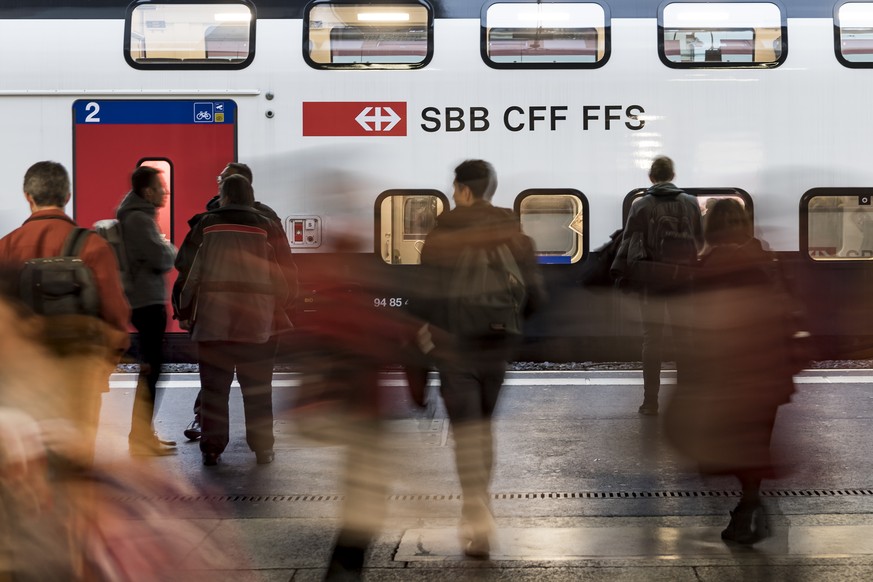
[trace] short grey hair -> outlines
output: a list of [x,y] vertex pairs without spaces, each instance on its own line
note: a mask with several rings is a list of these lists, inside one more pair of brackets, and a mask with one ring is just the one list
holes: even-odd
[[39,207],[52,206],[62,208],[64,207],[71,190],[69,174],[62,164],[52,161],[42,161],[34,164],[27,170],[24,177],[23,188],[24,192],[30,196]]

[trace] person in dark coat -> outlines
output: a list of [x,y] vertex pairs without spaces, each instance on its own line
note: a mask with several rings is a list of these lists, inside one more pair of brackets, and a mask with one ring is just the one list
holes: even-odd
[[129,281],[125,281],[125,291],[132,310],[131,320],[138,333],[139,356],[141,368],[133,406],[129,444],[131,453],[135,455],[165,455],[174,453],[175,441],[161,439],[156,436],[153,423],[156,405],[157,387],[163,361],[163,342],[167,320],[167,287],[166,274],[172,269],[176,253],[175,248],[160,231],[156,220],[157,209],[166,206],[167,192],[159,171],[149,166],[140,166],[131,175],[131,191],[126,194],[116,212],[121,228],[124,249],[129,267]]
[[693,355],[668,407],[665,422],[668,437],[680,451],[695,461],[703,474],[733,474],[742,486],[742,497],[721,537],[727,541],[752,544],[767,536],[770,528],[760,498],[761,480],[775,476],[775,465],[770,444],[778,407],[789,401],[794,389],[792,375],[794,371],[789,343],[792,332],[792,299],[785,288],[777,261],[753,235],[750,218],[741,204],[731,198],[716,201],[706,215],[705,238],[708,246],[695,275],[692,299],[694,304],[692,330],[695,339]]

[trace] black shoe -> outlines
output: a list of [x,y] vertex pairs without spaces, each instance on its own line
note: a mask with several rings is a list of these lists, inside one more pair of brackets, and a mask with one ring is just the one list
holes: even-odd
[[638,412],[643,415],[650,416],[657,416],[659,412],[658,405],[657,403],[653,404],[647,404],[645,403],[639,407]]
[[195,417],[194,419],[183,432],[184,436],[190,441],[195,441],[200,439],[202,435],[202,431],[199,418]]
[[215,466],[219,464],[220,460],[220,454],[214,453],[210,453],[204,452],[202,455],[203,466]]
[[726,529],[720,533],[723,540],[746,545],[751,545],[764,539],[770,535],[769,523],[763,507],[760,503],[743,505],[742,501],[734,511],[730,511],[731,519]]
[[255,451],[256,457],[256,462],[261,465],[265,464],[269,464],[273,462],[274,458],[274,452],[271,448],[267,450],[259,451]]

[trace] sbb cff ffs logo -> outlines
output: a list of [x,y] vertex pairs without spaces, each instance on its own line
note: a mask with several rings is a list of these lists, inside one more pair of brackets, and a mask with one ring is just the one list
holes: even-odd
[[303,136],[407,136],[407,102],[303,102]]

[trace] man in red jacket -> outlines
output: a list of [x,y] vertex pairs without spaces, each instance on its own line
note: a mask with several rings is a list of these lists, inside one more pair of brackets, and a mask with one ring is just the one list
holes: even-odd
[[[85,345],[70,346],[56,361],[63,372],[64,386],[58,387],[58,417],[72,421],[79,431],[77,460],[88,464],[92,459],[101,402],[101,394],[109,389],[109,377],[129,343],[128,327],[130,319],[130,309],[123,290],[116,258],[108,243],[98,236],[89,235],[79,256],[92,273],[100,302],[99,319],[96,323],[101,329],[100,340],[96,342],[92,339]],[[0,262],[11,268],[19,268],[29,259],[59,256],[69,234],[78,225],[63,211],[71,196],[69,175],[64,167],[57,162],[43,161],[32,165],[25,174],[23,188],[25,196],[31,210],[31,215],[22,226],[0,239]]]

